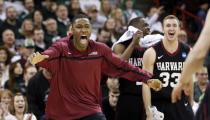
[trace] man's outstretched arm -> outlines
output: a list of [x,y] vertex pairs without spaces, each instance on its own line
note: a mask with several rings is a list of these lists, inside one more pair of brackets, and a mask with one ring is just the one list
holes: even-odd
[[172,102],[176,102],[177,100],[181,99],[181,90],[188,86],[191,80],[192,80],[191,78],[192,74],[196,72],[199,68],[201,68],[204,62],[204,60],[209,50],[210,46],[210,40],[209,36],[210,32],[210,10],[209,10],[207,15],[205,24],[201,33],[198,39],[198,40],[193,48],[190,52],[185,62],[182,73],[181,75],[179,84],[174,89],[172,93]]
[[104,59],[102,65],[102,71],[103,73],[108,75],[112,77],[120,77],[125,78],[131,81],[138,81],[146,83],[150,87],[154,89],[155,90],[160,90],[162,86],[160,81],[156,79],[150,79],[152,76],[152,74],[137,67],[135,67],[131,65],[127,62],[123,60],[118,57],[113,53],[112,52],[108,47],[103,47],[106,49],[103,49],[105,53],[104,54]]

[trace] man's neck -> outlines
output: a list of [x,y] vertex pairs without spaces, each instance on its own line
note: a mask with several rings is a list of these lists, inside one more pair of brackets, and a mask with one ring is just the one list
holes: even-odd
[[171,41],[164,38],[163,41],[164,48],[168,51],[168,52],[173,53],[178,49],[178,43],[179,45],[178,40],[171,40]]

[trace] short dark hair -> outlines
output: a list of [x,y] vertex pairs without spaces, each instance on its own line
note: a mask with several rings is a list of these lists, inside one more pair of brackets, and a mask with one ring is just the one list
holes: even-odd
[[128,26],[136,26],[134,25],[139,24],[140,20],[144,17],[138,17],[131,19],[129,23],[128,22]]
[[84,14],[79,14],[75,16],[72,21],[72,24],[74,24],[74,23],[77,19],[86,18],[89,20],[91,19],[86,15]]

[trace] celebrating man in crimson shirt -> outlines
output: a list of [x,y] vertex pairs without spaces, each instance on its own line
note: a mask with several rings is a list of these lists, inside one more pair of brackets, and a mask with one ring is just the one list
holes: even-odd
[[50,91],[46,107],[46,115],[49,120],[71,120],[75,119],[86,120],[107,120],[104,116],[101,111],[100,102],[100,86],[101,74],[105,74],[112,77],[122,77],[131,80],[141,81],[147,83],[152,89],[159,90],[161,87],[161,82],[156,79],[148,80],[153,75],[130,65],[126,62],[115,56],[109,48],[105,45],[101,43],[96,42],[89,40],[91,32],[91,25],[89,19],[84,15],[78,15],[73,19],[71,32],[73,33],[66,37],[61,39],[55,43],[48,49],[41,54],[39,53],[35,53],[31,55],[29,59],[32,64],[37,64],[51,72],[52,76],[52,80],[49,80],[50,86]]

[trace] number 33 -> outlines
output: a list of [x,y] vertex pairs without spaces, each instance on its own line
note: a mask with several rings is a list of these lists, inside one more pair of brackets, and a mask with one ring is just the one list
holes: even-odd
[[[163,72],[159,75],[162,79],[163,77],[163,85],[162,83],[163,87],[167,87],[169,84],[170,82],[170,85],[172,88],[176,86],[179,81],[179,79],[181,75],[181,73],[173,73],[171,74],[167,72]],[[175,82],[171,82],[173,81],[169,82],[169,79],[172,79],[170,78],[175,79]]]

